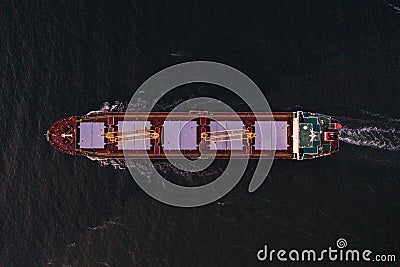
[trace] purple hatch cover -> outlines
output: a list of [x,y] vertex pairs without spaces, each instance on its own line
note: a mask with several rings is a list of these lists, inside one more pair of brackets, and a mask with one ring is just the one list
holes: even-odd
[[[288,125],[286,121],[255,121],[255,131],[256,135],[255,140],[255,150],[286,150],[288,146],[287,139],[287,129]],[[273,143],[274,139],[276,142],[276,148],[273,147]],[[273,127],[275,124],[275,132]]]
[[98,122],[82,122],[79,126],[80,133],[79,136],[79,144],[80,148],[104,148],[105,143],[104,142],[104,137],[100,136],[104,133],[104,123]]
[[163,127],[163,150],[197,150],[197,121],[165,121]]

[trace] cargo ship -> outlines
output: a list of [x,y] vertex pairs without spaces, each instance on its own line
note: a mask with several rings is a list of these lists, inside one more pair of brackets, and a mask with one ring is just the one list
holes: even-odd
[[192,111],[188,112],[153,112],[149,113],[133,112],[91,112],[83,116],[72,116],[58,120],[49,129],[45,135],[49,143],[60,152],[100,159],[137,158],[152,158],[156,159],[180,157],[184,156],[189,159],[194,159],[214,157],[218,159],[231,158],[267,158],[300,160],[317,158],[330,155],[339,150],[339,136],[341,125],[337,120],[329,116],[308,112],[299,111],[293,112],[263,112],[257,113],[241,112],[233,113],[223,112]]

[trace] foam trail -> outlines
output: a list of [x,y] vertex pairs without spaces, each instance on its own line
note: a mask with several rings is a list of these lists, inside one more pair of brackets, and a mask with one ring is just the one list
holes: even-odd
[[387,118],[378,114],[362,112],[378,119],[371,120],[336,116],[343,125],[340,135],[340,140],[346,143],[361,146],[393,151],[400,151],[400,124],[398,123],[398,119]]
[[350,128],[346,126],[342,130],[340,136],[340,140],[347,143],[359,146],[363,146],[382,149],[396,151],[400,151],[400,132],[395,129],[384,129],[375,127]]

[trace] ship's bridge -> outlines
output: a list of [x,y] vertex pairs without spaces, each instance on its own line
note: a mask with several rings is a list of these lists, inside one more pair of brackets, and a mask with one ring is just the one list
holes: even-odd
[[298,143],[300,153],[298,159],[306,159],[329,155],[338,150],[339,134],[339,130],[341,126],[336,120],[328,116],[307,112],[298,112],[299,121],[298,126],[298,134],[299,138]]

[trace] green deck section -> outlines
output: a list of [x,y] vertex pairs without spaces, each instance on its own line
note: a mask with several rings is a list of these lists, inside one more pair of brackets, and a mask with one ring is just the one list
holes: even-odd
[[313,130],[319,132],[320,130],[320,125],[318,121],[318,118],[316,117],[305,117],[303,121],[305,123],[311,123],[313,126]]
[[327,129],[329,128],[331,123],[330,124],[330,120],[329,118],[324,116],[321,116],[317,119],[319,119],[320,124],[323,129]]
[[304,148],[303,153],[308,154],[317,154],[318,152],[318,147],[312,147],[310,148]]
[[308,116],[310,117],[304,116],[302,123],[299,123],[300,136],[299,145],[305,158],[309,158],[322,153],[329,152],[331,148],[329,144],[325,144],[327,143],[321,141],[320,132],[327,129],[331,126],[331,122],[329,117],[323,116]]
[[324,153],[332,151],[331,150],[331,145],[329,144],[324,144],[323,147],[323,151]]
[[315,113],[307,112],[299,112],[299,159],[309,159],[316,158],[322,156],[331,154],[332,152],[336,152],[338,147],[337,140],[325,140],[324,133],[329,132],[333,132],[338,134],[338,129],[334,123],[331,117],[324,115]]
[[300,136],[299,144],[300,148],[311,148],[313,147],[313,143],[311,139],[311,137],[313,130],[313,124],[311,123],[299,123],[300,132]]

